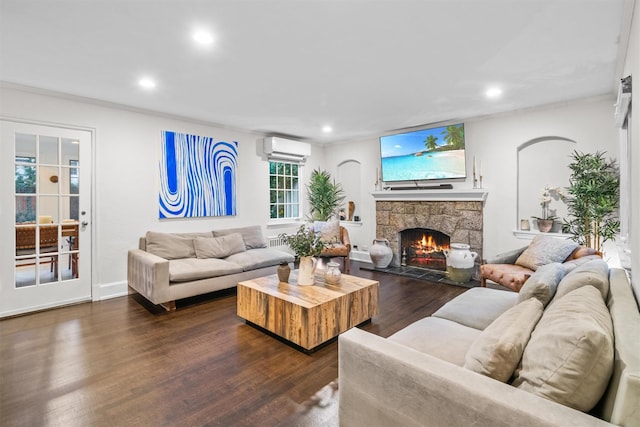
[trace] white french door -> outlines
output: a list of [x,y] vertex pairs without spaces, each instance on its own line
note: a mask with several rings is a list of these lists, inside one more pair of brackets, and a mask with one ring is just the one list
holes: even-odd
[[88,131],[9,121],[0,121],[0,188],[0,238],[2,250],[0,258],[0,317],[8,316],[77,302],[91,300],[91,164],[92,134]]

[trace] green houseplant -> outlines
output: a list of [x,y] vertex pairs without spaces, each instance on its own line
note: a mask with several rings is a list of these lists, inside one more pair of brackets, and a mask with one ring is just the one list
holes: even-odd
[[344,192],[340,184],[335,182],[331,177],[330,173],[316,168],[311,175],[309,184],[307,186],[307,195],[309,203],[309,219],[312,221],[326,221],[336,214],[345,197]]
[[571,171],[568,190],[569,195],[567,202],[569,218],[564,220],[564,229],[573,235],[572,240],[600,251],[602,243],[608,240],[614,240],[619,230],[620,224],[617,213],[619,203],[620,183],[619,170],[615,160],[605,158],[604,152],[588,153],[582,153],[574,151],[569,167]]
[[279,236],[295,253],[299,257],[312,256],[318,256],[326,246],[318,234],[317,234],[306,225],[301,225],[295,234],[280,234]]
[[326,246],[319,236],[312,229],[305,225],[301,225],[295,234],[280,234],[279,237],[295,252],[299,259],[298,285],[313,285],[315,269],[317,265],[317,261],[314,257],[318,256]]

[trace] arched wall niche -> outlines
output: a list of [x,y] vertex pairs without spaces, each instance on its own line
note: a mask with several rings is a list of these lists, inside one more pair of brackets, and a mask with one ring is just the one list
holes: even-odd
[[[543,191],[547,185],[553,188],[559,187],[566,191],[569,184],[570,171],[568,166],[571,161],[571,155],[575,149],[576,141],[561,136],[545,136],[532,139],[521,144],[517,149],[517,157],[518,161],[517,170],[517,208],[516,229],[520,229],[521,220],[529,220],[531,224],[531,230],[537,230],[537,225],[533,216],[542,217],[542,208],[540,202]],[[567,215],[567,207],[565,203],[555,198],[549,204],[550,214],[561,219]],[[556,223],[552,232],[561,232],[560,224]]]
[[362,180],[361,173],[361,164],[358,160],[349,159],[338,164],[337,171],[337,180],[342,186],[345,195],[344,206],[345,213],[348,214],[348,202],[353,201],[355,205],[354,215],[362,216],[361,215],[360,211],[362,207],[361,202],[361,184]]

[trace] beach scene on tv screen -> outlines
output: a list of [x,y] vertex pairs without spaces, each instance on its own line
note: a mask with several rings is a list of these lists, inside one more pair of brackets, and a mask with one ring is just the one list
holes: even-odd
[[381,151],[382,181],[408,181],[460,178],[466,177],[465,160],[465,147],[464,128],[463,124],[457,124],[380,137]]

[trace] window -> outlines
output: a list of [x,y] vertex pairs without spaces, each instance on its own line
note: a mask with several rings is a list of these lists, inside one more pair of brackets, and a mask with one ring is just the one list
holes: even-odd
[[31,222],[35,222],[36,214],[35,208],[36,178],[36,158],[31,156],[23,156],[17,155],[15,158],[16,163],[15,168],[15,182],[16,204],[16,223]]
[[632,131],[631,127],[632,123],[632,104],[631,100],[632,86],[632,79],[630,75],[621,80],[615,114],[616,122],[620,128],[620,208],[619,216],[620,220],[620,238],[618,243],[621,266],[631,272],[631,245],[630,238],[632,234],[631,213],[632,200],[633,196],[632,192],[631,171]]
[[269,165],[270,211],[270,219],[298,219],[300,215],[299,174],[300,166],[296,163],[277,161],[270,161]]
[[[79,179],[78,168],[79,164],[78,160],[69,160],[70,169],[69,182],[69,194],[74,195],[79,195]],[[79,197],[73,195],[70,199],[70,207],[69,218],[76,219],[76,221],[79,217]]]

